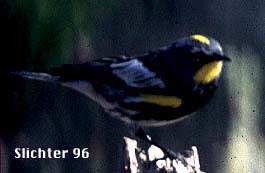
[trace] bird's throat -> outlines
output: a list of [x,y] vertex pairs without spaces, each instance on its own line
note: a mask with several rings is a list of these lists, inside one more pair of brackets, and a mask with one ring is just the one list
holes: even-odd
[[195,74],[194,79],[196,82],[204,84],[207,84],[211,82],[219,76],[222,70],[223,62],[221,61],[213,61],[213,62],[203,65]]

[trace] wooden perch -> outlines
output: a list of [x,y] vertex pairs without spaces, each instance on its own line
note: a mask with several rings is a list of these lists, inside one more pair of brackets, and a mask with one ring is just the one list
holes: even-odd
[[163,150],[157,146],[153,145],[150,145],[147,147],[144,146],[138,147],[138,142],[135,140],[124,136],[125,151],[125,155],[124,162],[125,160],[124,168],[124,172],[129,173],[147,173],[151,172],[166,173],[202,173],[200,169],[199,159],[197,149],[195,146],[191,146],[191,150],[187,150],[180,153],[176,153],[174,158],[167,156]]

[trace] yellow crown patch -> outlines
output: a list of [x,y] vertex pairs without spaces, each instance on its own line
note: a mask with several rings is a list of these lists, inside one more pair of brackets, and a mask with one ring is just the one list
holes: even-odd
[[210,40],[206,37],[202,35],[196,34],[197,35],[192,35],[191,38],[200,42],[204,44],[210,45]]

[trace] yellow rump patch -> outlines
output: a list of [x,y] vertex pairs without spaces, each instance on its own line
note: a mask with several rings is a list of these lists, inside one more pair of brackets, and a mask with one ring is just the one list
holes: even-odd
[[145,95],[143,96],[144,102],[154,104],[161,106],[164,106],[176,108],[181,106],[182,102],[183,101],[179,98],[174,96],[155,95],[147,94],[143,94]]
[[194,80],[200,83],[206,84],[211,82],[212,81],[220,75],[222,69],[223,63],[222,61],[216,61],[206,64],[199,69],[196,73],[194,77]]
[[191,38],[200,42],[204,44],[210,45],[210,40],[206,37],[202,35],[196,34],[197,35],[192,35]]

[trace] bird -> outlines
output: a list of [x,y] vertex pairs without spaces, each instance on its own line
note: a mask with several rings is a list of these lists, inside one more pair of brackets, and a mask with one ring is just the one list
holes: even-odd
[[143,54],[128,56],[112,56],[94,60],[79,64],[64,64],[59,66],[53,67],[46,71],[41,72],[19,71],[11,71],[12,74],[31,79],[44,81],[55,82],[84,94],[104,108],[104,110],[113,116],[126,122],[133,122],[141,125],[150,126],[158,126],[167,124],[178,121],[197,111],[208,103],[213,96],[218,86],[224,63],[232,60],[223,54],[224,53],[220,43],[214,38],[198,34],[180,38],[171,44]]

